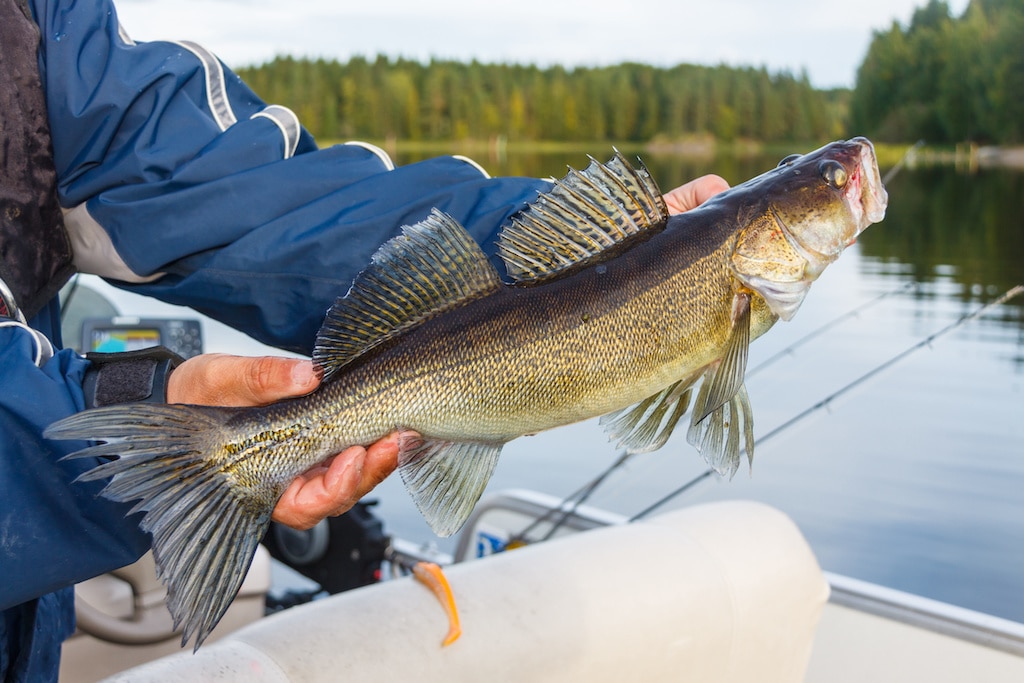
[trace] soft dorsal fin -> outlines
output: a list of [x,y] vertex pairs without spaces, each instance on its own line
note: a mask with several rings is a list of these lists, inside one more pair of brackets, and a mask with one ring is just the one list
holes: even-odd
[[604,252],[632,236],[664,227],[668,214],[667,206],[655,182],[642,164],[637,170],[616,150],[614,158],[606,164],[593,160],[583,172],[573,169],[548,192],[540,194],[536,200],[512,218],[499,237],[498,250],[512,279],[521,283],[541,280],[596,259]]
[[374,255],[369,266],[356,277],[348,293],[336,301],[329,311],[315,342],[313,359],[326,379],[339,369],[369,350],[443,311],[493,292],[502,286],[500,277],[479,246],[458,222],[435,208],[425,220],[403,228],[402,233],[382,245]]

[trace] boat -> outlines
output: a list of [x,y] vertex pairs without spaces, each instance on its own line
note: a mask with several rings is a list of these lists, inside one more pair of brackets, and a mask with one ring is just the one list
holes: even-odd
[[[699,504],[634,522],[600,509],[570,506],[537,491],[514,490],[486,497],[468,521],[451,558],[401,539],[388,546],[385,580],[288,609],[238,626],[268,583],[265,568],[269,560],[262,552],[227,620],[197,653],[186,650],[114,673],[104,680],[112,683],[169,681],[326,681],[407,678],[422,681],[670,681],[943,682],[1024,680],[1024,625],[821,570],[803,535],[787,515],[761,502],[733,501]],[[441,644],[448,622],[434,595],[402,569],[423,558],[443,563],[459,609],[463,636],[445,648]],[[85,661],[107,661],[111,669],[130,661],[112,653],[145,646],[128,644],[79,647],[74,637],[67,646],[61,681],[87,681]],[[168,640],[162,650],[177,649],[177,640]]]

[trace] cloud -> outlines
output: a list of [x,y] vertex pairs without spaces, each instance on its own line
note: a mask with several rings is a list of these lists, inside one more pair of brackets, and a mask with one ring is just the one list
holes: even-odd
[[[885,30],[895,20],[907,22],[919,0],[863,0],[857,3],[824,3],[807,0],[767,3],[750,0],[720,0],[715,3],[681,3],[676,0],[635,0],[627,5],[578,0],[519,0],[509,3],[456,0],[394,0],[383,7],[375,3],[343,4],[330,0],[308,0],[286,4],[264,0],[121,0],[117,6],[126,29],[138,40],[187,38],[204,44],[233,66],[257,63],[284,54],[347,60],[350,56],[383,54],[425,60],[431,57],[534,64],[597,65],[634,61],[664,66],[681,63],[746,65],[799,73],[804,68],[818,87],[852,86],[856,69],[867,50],[873,30]],[[955,13],[963,10],[968,0],[950,2]]]

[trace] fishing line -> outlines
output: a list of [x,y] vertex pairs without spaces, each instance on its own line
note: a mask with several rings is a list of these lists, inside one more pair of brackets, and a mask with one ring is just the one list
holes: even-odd
[[850,318],[859,316],[859,314],[890,296],[902,293],[911,288],[916,287],[917,283],[909,282],[893,290],[885,292],[866,302],[827,322],[818,328],[808,333],[747,372],[746,377],[750,377],[787,355],[791,355],[795,349],[839,324]]
[[714,474],[714,469],[708,468],[702,473],[692,479],[685,484],[671,492],[651,505],[630,517],[628,521],[633,522],[641,518],[669,501],[673,498],[683,493],[707,478]]
[[913,146],[908,149],[894,167],[888,171],[882,179],[882,185],[888,185],[895,176],[901,171],[909,157],[919,148],[924,145],[924,139],[917,141]]
[[[855,316],[888,297],[916,286],[915,282],[909,282],[894,290],[884,293],[854,309],[828,322],[806,335],[760,364],[747,372],[747,377],[754,375],[800,346],[849,318]],[[904,153],[896,165],[888,171],[882,180],[883,185],[888,185],[904,167],[907,160],[914,152],[924,144],[924,140],[919,140]]]
[[557,513],[562,512],[558,519],[553,523],[552,528],[538,541],[545,541],[550,539],[607,478],[614,471],[630,458],[631,454],[623,451],[613,463],[592,480],[576,491],[566,496],[558,506],[550,508],[546,513],[536,519],[518,533],[510,536],[509,544],[517,542],[527,542],[526,535],[541,524],[550,519]]
[[[755,442],[759,445],[798,423],[819,410],[827,406],[835,399],[847,393],[871,378],[886,370],[913,353],[959,327],[979,317],[991,308],[1004,304],[1020,295],[1024,294],[1024,285],[1017,285],[996,299],[963,316],[949,325],[923,339],[870,370],[818,402],[771,430]],[[630,518],[630,523],[646,515],[710,476],[714,471],[709,467],[704,473],[671,492],[655,503]]]

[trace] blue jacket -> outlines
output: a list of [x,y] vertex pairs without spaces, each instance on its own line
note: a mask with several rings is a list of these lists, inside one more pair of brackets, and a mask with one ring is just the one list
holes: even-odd
[[[287,109],[265,105],[238,77],[198,45],[166,42],[134,43],[121,31],[111,0],[29,0],[42,37],[39,56],[52,134],[59,193],[79,268],[108,277],[120,287],[193,308],[277,347],[308,353],[324,313],[382,242],[437,207],[457,218],[492,255],[497,232],[504,221],[545,187],[544,180],[488,177],[475,165],[457,157],[441,157],[397,168],[378,150],[357,144],[320,149]],[[77,474],[96,463],[58,460],[77,445],[44,441],[40,432],[53,421],[83,408],[81,381],[88,362],[69,351],[60,351],[40,368],[33,363],[34,344],[28,331],[0,326],[0,593],[0,680],[43,680],[54,677],[59,644],[73,629],[70,585],[135,560],[149,544],[123,507],[96,496],[101,484],[71,484]],[[54,301],[29,323],[60,347],[58,305]]]

